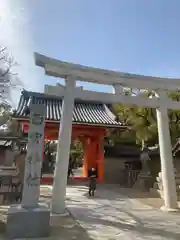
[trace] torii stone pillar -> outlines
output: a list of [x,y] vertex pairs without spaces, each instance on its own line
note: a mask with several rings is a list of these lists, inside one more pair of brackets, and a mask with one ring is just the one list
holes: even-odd
[[72,126],[72,122],[74,103],[74,94],[76,86],[76,81],[72,77],[68,77],[66,80],[65,93],[62,107],[62,111],[60,125],[58,141],[57,149],[56,162],[54,176],[54,180],[52,194],[52,213],[57,214],[61,214],[65,212],[65,198],[66,194],[67,176],[69,160],[70,146],[71,142]]
[[[161,163],[162,181],[163,183],[164,203],[163,210],[170,211],[174,209],[177,209],[178,205],[177,204],[177,197],[175,180],[174,171],[173,161],[172,150],[170,135],[169,126],[168,110],[166,106],[161,106],[160,108],[156,109],[157,117],[158,132],[159,140],[160,153]],[[166,99],[167,95],[165,91],[159,91],[158,93],[158,97],[162,99]]]

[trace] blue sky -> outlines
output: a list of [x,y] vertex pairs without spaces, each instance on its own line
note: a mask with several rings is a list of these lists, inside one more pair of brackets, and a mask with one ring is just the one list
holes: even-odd
[[[55,84],[57,80],[44,75],[43,71],[34,67],[32,60],[28,62],[23,55],[28,52],[26,59],[35,51],[62,60],[97,67],[133,73],[172,77],[180,77],[180,32],[179,28],[180,20],[180,0],[152,0],[150,1],[142,0],[54,0],[50,1],[40,0],[1,0],[8,1],[12,12],[22,8],[23,15],[27,20],[19,37],[23,39],[22,41],[24,46],[23,50],[16,48],[16,52],[21,51],[21,57],[22,69],[26,64],[26,70],[22,70],[23,81],[26,87],[32,90],[39,91],[43,91],[43,84]],[[106,91],[110,88],[97,86],[90,84],[84,84],[90,89],[101,91]]]

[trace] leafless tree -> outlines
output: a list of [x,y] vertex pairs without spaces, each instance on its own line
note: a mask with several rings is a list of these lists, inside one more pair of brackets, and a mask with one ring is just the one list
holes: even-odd
[[9,53],[7,47],[4,47],[0,45],[0,127],[5,124],[9,121],[11,113],[11,90],[14,88],[18,88],[22,86],[22,84],[18,77],[17,73],[14,73],[13,70],[13,66],[14,68],[17,64],[17,63],[14,59]]
[[0,101],[4,103],[9,102],[9,101],[11,98],[11,90],[14,88],[20,87],[23,85],[18,77],[17,73],[14,73],[13,71],[13,67],[17,65],[17,63],[14,59],[13,56],[10,55],[6,47],[4,47],[0,46]]

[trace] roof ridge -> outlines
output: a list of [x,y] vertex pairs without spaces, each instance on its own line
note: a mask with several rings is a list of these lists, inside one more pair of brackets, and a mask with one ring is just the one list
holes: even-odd
[[[123,126],[121,122],[115,120],[113,115],[111,116],[110,112],[107,111],[107,109],[103,103],[99,103],[92,101],[84,101],[76,99],[74,106],[73,115],[73,123],[76,124],[81,124],[99,126],[106,126],[119,127]],[[21,118],[27,119],[28,118],[28,114],[26,110],[29,104],[29,99],[31,99],[32,97],[34,103],[39,104],[44,104],[46,109],[45,117],[47,121],[54,121],[58,123],[59,122],[61,118],[62,104],[62,98],[53,95],[49,95],[44,93],[40,93],[29,91],[23,90],[21,93],[20,102],[19,100],[18,108],[14,116],[14,118],[20,119]],[[60,101],[54,101],[55,99],[57,100],[58,99]]]
[[21,91],[21,95],[27,96],[30,97],[40,97],[53,99],[51,98],[55,99],[53,98],[58,99],[59,99],[59,100],[63,98],[55,95],[54,95],[38,92],[30,91],[23,89],[25,90]]
[[[52,94],[50,94],[39,92],[30,91],[23,89],[21,92],[21,96],[23,95],[25,97],[37,97],[51,100],[52,99],[57,100],[61,100],[61,102],[63,98]],[[75,101],[75,103],[84,103],[95,104],[99,104],[103,105],[104,103],[96,101],[84,100],[76,98]]]

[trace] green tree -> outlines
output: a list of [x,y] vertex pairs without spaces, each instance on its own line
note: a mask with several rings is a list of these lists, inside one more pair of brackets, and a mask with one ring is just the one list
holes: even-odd
[[[119,120],[126,122],[124,123],[130,126],[131,130],[135,132],[137,143],[141,143],[143,144],[145,143],[154,144],[158,143],[157,122],[156,119],[156,111],[155,109],[147,108],[143,108],[136,106],[127,106],[120,104],[116,104],[115,106],[114,104],[114,109],[115,113]],[[173,145],[180,136],[180,110],[170,110],[168,111],[169,115],[169,124],[172,142]],[[171,92],[168,94],[171,99],[175,101],[180,101],[180,91],[175,91],[177,92]],[[151,93],[147,92],[138,92],[137,96],[138,95],[142,94],[147,96]],[[131,132],[129,137],[128,133],[127,136],[128,137],[132,138]]]
[[[157,129],[156,116],[155,109],[136,107],[138,106],[126,106],[119,104],[115,106],[115,108],[116,115],[117,115],[119,120],[123,120],[127,126],[128,125],[130,129],[125,131],[126,136],[132,138],[133,134],[133,132],[136,138],[136,142],[143,145],[146,143],[150,142],[154,143],[157,139]],[[126,133],[128,130],[129,134]]]
[[[171,136],[172,144],[175,144],[177,140],[177,138],[180,138],[180,109],[178,110],[173,110],[171,109],[167,112],[169,112],[169,118],[170,132]],[[180,101],[180,91],[176,91],[174,92],[170,92],[169,95],[170,98],[175,101]]]

